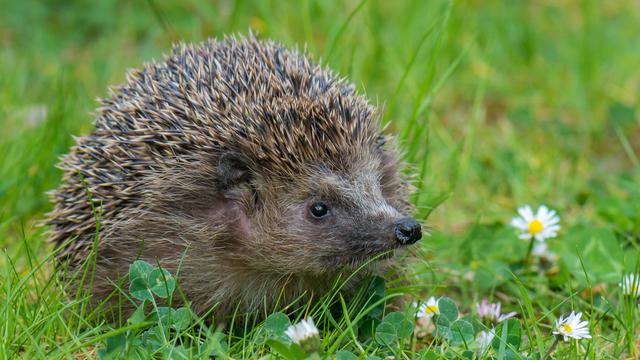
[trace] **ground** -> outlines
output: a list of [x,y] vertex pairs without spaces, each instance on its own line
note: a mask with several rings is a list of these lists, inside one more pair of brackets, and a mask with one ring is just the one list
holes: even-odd
[[[420,358],[486,356],[517,358],[552,352],[556,358],[633,358],[640,355],[637,297],[624,294],[619,284],[628,273],[638,272],[640,248],[640,82],[639,61],[640,4],[636,1],[397,1],[155,1],[34,1],[0,0],[0,245],[4,250],[0,260],[0,354],[2,358],[78,358],[119,356],[135,345],[162,357],[204,357],[214,352],[223,358],[296,357],[284,332],[289,320],[276,313],[268,322],[238,332],[216,331],[178,309],[175,318],[186,320],[169,331],[158,320],[138,318],[117,326],[85,312],[81,296],[64,296],[64,284],[58,282],[43,228],[36,226],[50,206],[45,193],[59,183],[60,173],[54,166],[78,135],[89,132],[96,98],[106,96],[108,87],[123,82],[126,70],[161,57],[176,41],[193,42],[230,33],[254,33],[306,50],[314,58],[346,76],[383,109],[383,121],[397,134],[416,187],[417,218],[432,227],[431,235],[423,239],[402,285],[377,279],[367,293],[384,300],[401,294],[426,302],[429,297],[440,298],[441,313],[432,318],[417,316],[411,305],[400,313],[356,304],[336,319],[323,307],[310,310],[320,329],[322,354],[344,358]],[[542,203],[558,212],[560,231],[546,242],[550,254],[527,255],[531,242],[517,238],[521,232],[510,224],[518,208],[529,204],[536,210]],[[478,350],[479,334],[493,325],[480,319],[475,305],[485,298],[502,304],[502,311],[518,314],[497,328],[495,347],[482,353]],[[582,312],[592,338],[554,344],[555,321],[573,311]],[[364,329],[367,322],[378,325],[371,335]],[[143,283],[141,292],[154,298]],[[155,310],[162,318],[170,309]]]

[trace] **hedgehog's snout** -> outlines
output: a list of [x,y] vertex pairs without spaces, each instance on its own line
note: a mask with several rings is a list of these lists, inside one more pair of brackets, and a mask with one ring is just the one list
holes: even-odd
[[404,217],[406,218],[402,218],[395,223],[394,234],[397,242],[402,245],[409,245],[414,243],[421,239],[422,235],[421,226],[418,222],[413,219],[409,217]]

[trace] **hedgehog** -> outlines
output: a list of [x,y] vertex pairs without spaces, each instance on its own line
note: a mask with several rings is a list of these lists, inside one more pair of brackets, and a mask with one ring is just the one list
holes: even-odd
[[[95,112],[94,128],[88,135],[77,138],[69,153],[61,158],[59,166],[64,172],[60,186],[50,194],[55,205],[48,217],[49,237],[58,249],[58,261],[68,265],[69,273],[78,272],[87,259],[93,259],[91,301],[95,304],[111,297],[135,259],[142,259],[176,273],[185,299],[198,314],[210,311],[220,316],[234,312],[254,312],[298,299],[318,297],[328,290],[336,279],[364,267],[364,275],[388,268],[401,251],[422,238],[421,224],[410,216],[414,209],[408,199],[412,189],[393,137],[381,128],[379,111],[345,79],[309,59],[307,53],[289,49],[274,41],[235,35],[194,44],[178,44],[162,61],[145,64],[142,69],[130,70],[123,85],[111,89]],[[364,276],[353,276],[353,289]]]

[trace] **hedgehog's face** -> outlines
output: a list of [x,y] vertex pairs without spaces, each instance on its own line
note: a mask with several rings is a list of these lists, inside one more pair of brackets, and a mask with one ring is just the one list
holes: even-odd
[[[276,179],[253,170],[253,174],[245,177],[245,181],[241,220],[236,222],[238,237],[248,258],[267,269],[278,269],[300,273],[319,273],[357,266],[373,258],[391,257],[396,249],[415,243],[422,235],[420,223],[409,217],[405,190],[399,176],[396,158],[393,153],[379,152],[353,161],[347,170],[335,171],[336,167],[325,164],[312,166],[284,181],[280,178]],[[241,174],[235,162],[231,167],[221,165],[225,173]],[[236,180],[232,189],[242,182]]]
[[296,185],[291,194],[296,194],[297,201],[284,200],[282,204],[287,210],[283,222],[286,226],[290,243],[297,245],[301,251],[294,251],[292,255],[301,268],[317,271],[330,270],[347,266],[355,267],[375,257],[382,258],[391,257],[397,248],[413,244],[422,237],[421,225],[398,208],[393,206],[394,196],[386,197],[382,190],[381,175],[376,168],[360,167],[359,171],[348,176],[320,169],[304,181],[305,187],[301,188]]

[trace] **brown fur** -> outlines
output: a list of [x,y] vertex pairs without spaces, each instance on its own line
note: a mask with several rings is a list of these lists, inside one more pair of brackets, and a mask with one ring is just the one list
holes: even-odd
[[[125,84],[113,90],[97,111],[94,132],[77,140],[77,145],[63,158],[60,166],[65,172],[62,185],[52,194],[56,207],[49,216],[53,243],[66,244],[59,258],[76,269],[88,255],[97,228],[87,191],[100,211],[101,226],[93,293],[97,302],[113,290],[112,282],[127,273],[129,264],[138,257],[179,272],[180,286],[199,313],[217,304],[216,314],[224,314],[237,308],[243,312],[274,305],[283,288],[283,305],[302,294],[323,293],[340,272],[350,271],[371,257],[400,247],[393,239],[393,222],[411,212],[407,185],[401,178],[398,156],[380,131],[375,108],[355,92],[353,86],[294,51],[284,49],[281,45],[249,37],[178,46],[168,58],[130,73]],[[321,221],[309,217],[308,206],[318,199],[330,204],[331,216]]]

